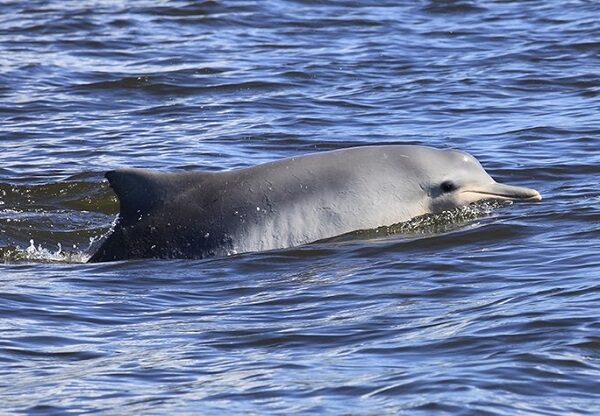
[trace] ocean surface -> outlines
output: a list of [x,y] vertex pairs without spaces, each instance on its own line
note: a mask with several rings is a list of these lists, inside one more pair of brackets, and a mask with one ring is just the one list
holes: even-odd
[[[305,0],[217,1],[7,1],[0,4],[0,413],[40,415],[91,414],[301,414],[600,415],[600,3],[593,1],[321,1]],[[108,232],[118,212],[118,202],[102,175],[111,168],[140,167],[164,171],[233,169],[286,157],[358,145],[406,143],[470,151],[499,182],[536,188],[545,197],[542,202],[472,208],[405,225],[383,236],[372,233],[290,249],[203,260],[140,260],[85,265],[100,238]]]

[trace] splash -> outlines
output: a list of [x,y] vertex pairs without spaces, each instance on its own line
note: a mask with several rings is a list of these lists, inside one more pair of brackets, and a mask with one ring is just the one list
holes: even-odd
[[0,262],[9,263],[29,262],[36,263],[82,263],[88,260],[92,243],[96,242],[106,230],[118,209],[115,197],[106,184],[97,182],[97,173],[89,172],[61,182],[49,183],[17,184],[0,182]]
[[430,214],[414,218],[406,222],[397,224],[387,227],[383,227],[388,234],[408,233],[421,234],[431,234],[447,232],[465,225],[465,223],[492,215],[496,209],[513,203],[509,201],[501,202],[489,201],[478,203],[460,207],[437,214]]
[[[88,250],[78,250],[77,246],[73,246],[73,251],[69,250],[64,250],[61,243],[57,243],[57,249],[54,251],[44,247],[40,244],[36,245],[32,238],[28,247],[24,249],[19,246],[13,247],[5,247],[0,249],[0,257],[4,263],[27,262],[56,263],[85,263],[89,258]],[[94,242],[95,238],[90,238],[90,246]]]
[[445,233],[464,226],[472,221],[492,215],[496,209],[512,204],[510,201],[496,202],[498,201],[487,201],[460,207],[455,209],[436,214],[429,214],[413,218],[411,220],[389,226],[385,226],[374,229],[356,231],[326,240],[331,241],[340,241],[358,239],[362,239],[381,238],[394,235],[426,235]]

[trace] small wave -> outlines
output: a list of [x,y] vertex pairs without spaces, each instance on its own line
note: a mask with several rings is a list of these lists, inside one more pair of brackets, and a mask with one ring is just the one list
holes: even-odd
[[92,211],[113,214],[117,212],[116,198],[106,183],[100,183],[82,180],[77,181],[69,181],[45,183],[37,185],[0,182],[0,204],[7,208],[18,210],[35,208],[36,209],[72,209],[82,211]]
[[209,84],[203,85],[189,82],[185,83],[176,83],[172,81],[166,82],[159,77],[151,76],[139,76],[137,77],[127,77],[115,80],[103,81],[77,85],[73,87],[76,91],[103,90],[111,91],[118,90],[137,90],[160,95],[168,94],[183,95],[192,95],[200,93],[207,93],[237,91],[264,90],[268,90],[279,89],[294,86],[293,84],[280,82],[256,80],[250,80],[235,82],[228,82]]
[[142,13],[146,13],[151,15],[179,17],[202,16],[209,15],[219,4],[215,1],[210,0],[201,2],[198,4],[190,4],[179,7],[170,7],[166,6],[160,7],[153,7],[145,8],[138,10]]
[[469,13],[482,12],[486,10],[485,8],[476,5],[470,2],[448,0],[442,1],[431,1],[421,9],[425,12],[435,14],[448,14]]

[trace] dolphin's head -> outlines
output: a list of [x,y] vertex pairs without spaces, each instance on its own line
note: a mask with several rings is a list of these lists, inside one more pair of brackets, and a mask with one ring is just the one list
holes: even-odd
[[529,201],[540,201],[542,197],[538,191],[529,188],[502,184],[498,183],[488,174],[474,157],[467,153],[455,150],[446,150],[431,149],[421,156],[421,161],[428,174],[423,176],[426,180],[421,183],[421,188],[426,191],[429,208],[431,212],[436,213],[477,202],[487,200],[504,201],[508,200]]

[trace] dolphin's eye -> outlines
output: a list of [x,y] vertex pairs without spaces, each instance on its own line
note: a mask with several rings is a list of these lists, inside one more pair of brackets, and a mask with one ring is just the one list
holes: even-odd
[[447,193],[451,192],[457,189],[456,185],[451,181],[444,181],[440,186],[442,192]]

